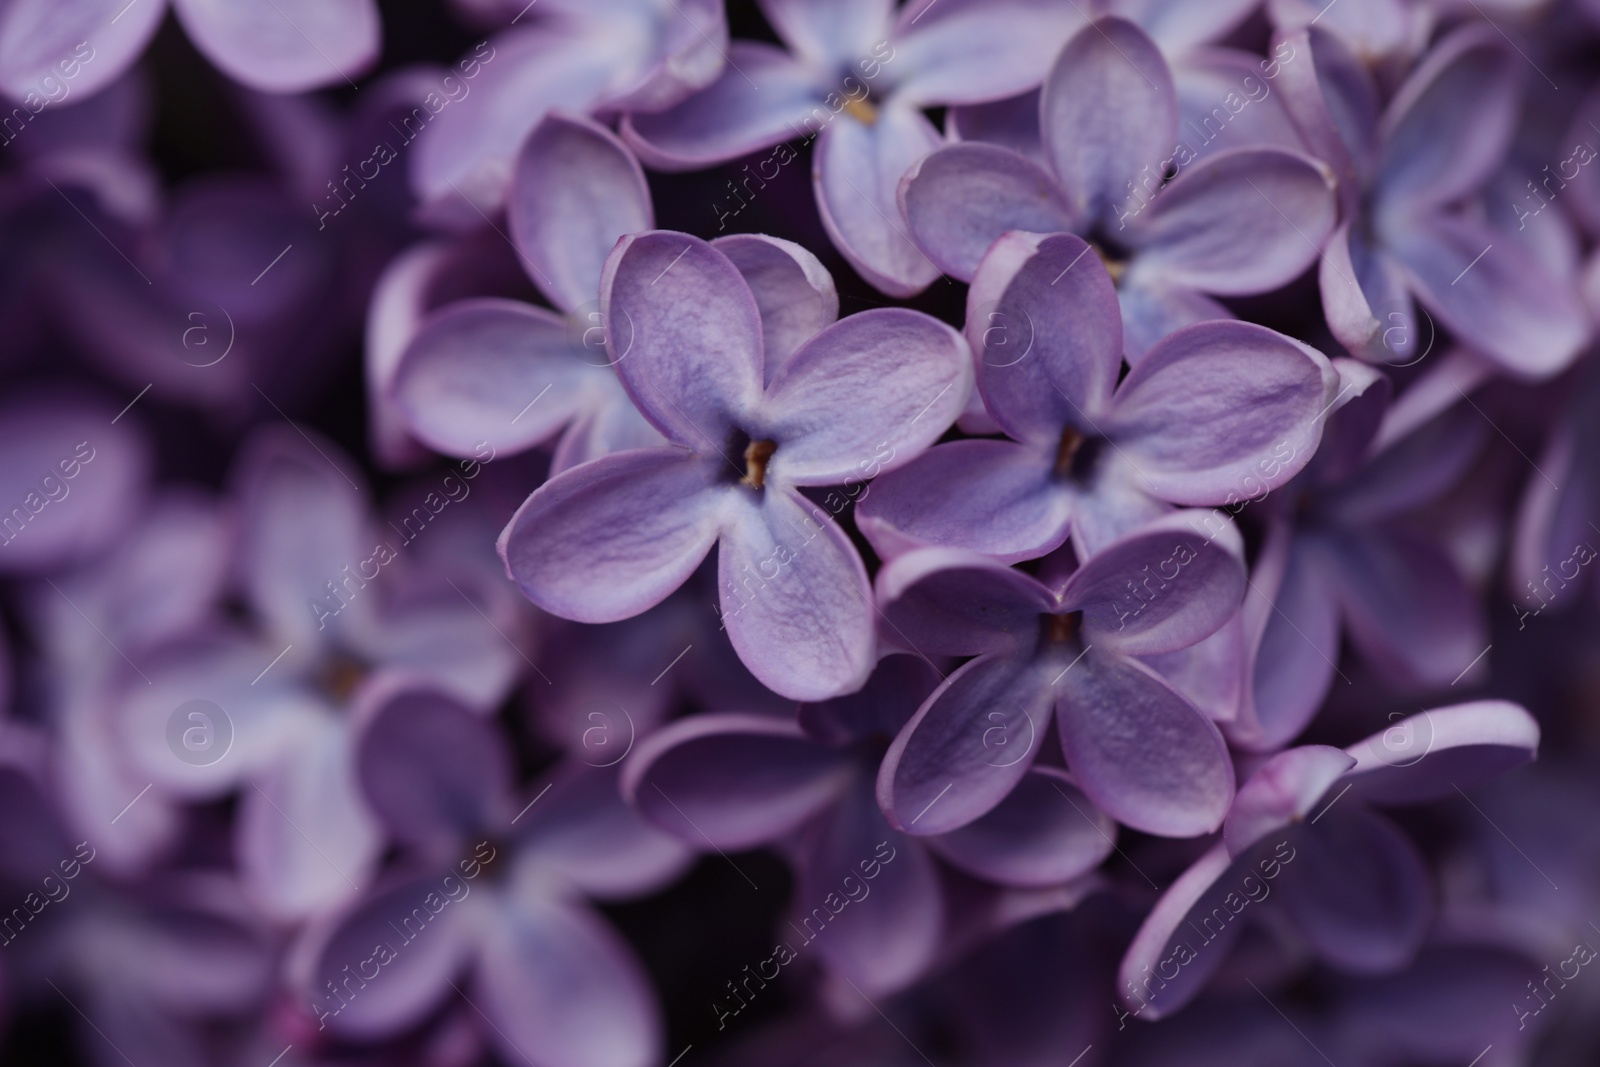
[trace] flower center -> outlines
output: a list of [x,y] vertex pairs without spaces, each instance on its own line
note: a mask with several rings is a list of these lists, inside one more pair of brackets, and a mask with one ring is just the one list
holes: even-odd
[[1087,438],[1071,426],[1064,428],[1058,448],[1054,470],[1057,476],[1066,477],[1073,473],[1074,461]]
[[1077,638],[1082,612],[1070,612],[1072,613],[1041,615],[1041,633],[1042,643],[1046,645],[1062,645],[1073,641]]
[[878,114],[877,108],[864,96],[858,99],[846,96],[845,99],[844,110],[854,118],[868,126],[874,125],[877,120]]
[[1120,259],[1096,242],[1090,242],[1091,246],[1104,265],[1114,285],[1119,285],[1126,271],[1126,259]]
[[744,450],[745,473],[744,471],[743,482],[758,490],[764,488],[767,464],[777,449],[777,444],[771,440],[751,440]]
[[337,703],[345,703],[368,674],[368,668],[353,657],[336,652],[329,656],[317,670],[314,681],[317,686]]

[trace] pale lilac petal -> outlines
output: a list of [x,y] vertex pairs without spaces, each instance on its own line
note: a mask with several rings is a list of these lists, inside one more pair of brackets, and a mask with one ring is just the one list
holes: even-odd
[[846,115],[828,125],[817,142],[812,174],[823,225],[836,248],[868,282],[881,291],[900,298],[916,294],[939,277],[940,270],[912,241],[898,202],[899,184],[911,167],[942,143],[939,133],[919,111],[898,104],[884,107],[871,125]]
[[23,104],[30,97],[41,105],[49,96],[59,96],[63,83],[71,94],[87,96],[114,82],[136,61],[159,26],[166,11],[166,3],[140,3],[135,10],[125,10],[127,0],[24,0],[7,4],[0,16],[0,88],[13,100]]
[[604,48],[613,45],[617,37],[637,34],[646,39],[629,59],[623,76],[615,79],[603,99],[605,109],[634,113],[661,111],[710,86],[726,66],[730,44],[725,6],[720,0],[669,0],[670,14],[658,2],[626,3],[622,6],[634,25],[619,32],[611,12],[591,5],[576,4],[577,12],[589,17],[591,39]]
[[1429,872],[1415,845],[1385,818],[1346,799],[1302,826],[1293,838],[1294,859],[1282,866],[1279,885],[1285,910],[1323,958],[1340,969],[1361,973],[1383,972],[1401,967],[1417,953],[1432,918],[1433,896]]
[[1195,997],[1224,961],[1246,923],[1232,921],[1243,909],[1228,908],[1224,902],[1229,893],[1242,900],[1237,891],[1244,877],[1254,873],[1255,855],[1239,861],[1232,860],[1224,843],[1218,842],[1180,875],[1163,894],[1148,915],[1126,951],[1118,970],[1118,996],[1127,1008],[1138,1011],[1139,1018],[1151,1023],[1181,1008]]
[[1149,667],[1116,654],[1090,651],[1058,675],[1049,692],[1056,697],[1057,720],[1068,765],[1085,794],[1103,811],[1126,826],[1162,836],[1189,837],[1213,831],[1221,825],[1234,791],[1233,767],[1216,726]]
[[736,40],[728,47],[729,63],[715,82],[672,108],[652,114],[631,114],[623,120],[622,137],[647,165],[660,170],[699,169],[797,138],[810,138],[833,122],[845,103],[841,95],[837,109],[823,100],[829,91],[820,85],[816,70],[770,44]]
[[1238,610],[1246,585],[1242,540],[1230,521],[1217,512],[1183,511],[1158,519],[1096,551],[1073,573],[1060,594],[1063,611],[1082,611],[1082,631],[1085,643],[1134,655],[1169,652],[1195,644],[1220,628]]
[[530,133],[517,156],[507,196],[507,218],[510,234],[533,280],[557,308],[568,313],[597,299],[604,260],[621,237],[655,228],[650,194],[641,166],[616,135],[592,120],[552,113]]
[[[858,774],[838,806],[822,819],[804,853],[795,896],[795,929],[817,942],[816,950],[832,971],[850,979],[868,996],[898,991],[916,979],[931,965],[942,943],[944,911],[936,866],[917,842],[893,831],[877,807],[871,776]],[[783,940],[796,950],[805,948],[784,936]]]
[[856,512],[857,525],[879,555],[887,559],[918,546],[940,546],[973,550],[1008,563],[1037,558],[1057,548],[1067,537],[1074,493],[1054,480],[1049,457],[1028,446],[1000,440],[975,439],[952,442],[936,446],[904,468],[878,479],[861,499]]
[[1277,149],[1247,148],[1219,153],[1197,164],[1169,184],[1135,220],[1128,240],[1137,251],[1128,273],[1226,296],[1262,292],[1287,284],[1315,261],[1336,220],[1332,173],[1309,157]]
[[1337,357],[1331,361],[1339,379],[1339,387],[1318,449],[1314,470],[1318,480],[1328,483],[1342,482],[1360,471],[1375,443],[1380,428],[1390,407],[1393,393],[1392,382],[1386,374],[1368,364],[1352,359]]
[[1083,9],[1046,0],[917,0],[902,7],[894,32],[895,97],[923,106],[975,103],[1012,96],[1040,85],[1066,39],[1086,22]]
[[672,446],[611,454],[552,478],[526,500],[499,537],[498,549],[512,579],[535,604],[562,617],[587,622],[610,622],[636,615],[664,599],[688,578],[716,542],[720,520],[720,496],[714,488],[721,473],[712,462],[700,460]]
[[409,432],[432,449],[458,457],[473,457],[486,443],[498,453],[519,452],[549,439],[573,418],[590,397],[592,378],[609,372],[601,359],[576,342],[568,322],[542,308],[493,297],[454,302],[428,317],[404,349],[389,388]]
[[1047,665],[985,654],[965,664],[941,685],[895,738],[879,770],[877,797],[891,824],[915,835],[942,834],[966,825],[994,809],[1025,775],[1045,736],[1052,696]]
[[952,655],[995,653],[1022,655],[1032,648],[1038,637],[1039,617],[1057,610],[1053,596],[1036,578],[981,555],[959,549],[927,548],[900,555],[881,568],[875,585],[890,635],[909,642],[919,651]]
[[767,384],[803,344],[837,319],[839,302],[834,280],[816,256],[798,244],[780,238],[754,234],[736,234],[715,239],[710,243],[733,263],[750,287],[761,316],[765,357],[764,376]]
[[948,833],[924,839],[928,847],[954,865],[978,877],[1009,886],[1038,887],[1064,884],[1096,868],[1113,851],[1116,827],[1057,768],[1033,767],[1001,803],[977,821]]
[[174,10],[197,49],[232,78],[252,88],[270,92],[291,93],[336,84],[354,85],[353,80],[376,61],[380,44],[380,21],[377,3],[368,0],[173,0]]
[[879,735],[887,737],[897,733],[943,679],[930,661],[918,655],[891,653],[880,659],[866,685],[857,692],[823,702],[802,704],[798,712],[798,722],[808,737],[830,744],[844,746]]
[[[1360,209],[1361,192],[1378,146],[1381,98],[1373,73],[1341,36],[1314,25],[1303,29],[1280,31],[1274,38],[1273,57],[1281,80],[1277,82],[1284,103],[1313,156],[1328,162],[1340,179],[1341,209],[1348,214]],[[1377,0],[1381,4],[1392,4],[1394,0]]]
[[796,700],[823,699],[858,689],[866,680],[876,659],[872,587],[853,543],[829,513],[790,490],[771,484],[758,500],[741,494],[730,498],[725,530],[718,550],[718,577],[723,625],[745,665],[768,689]]
[[529,1057],[543,1067],[646,1067],[655,1062],[663,1039],[658,1011],[648,980],[624,940],[588,908],[534,892],[505,893],[477,930],[478,958],[473,1000],[492,1023],[492,1041],[509,1063]]
[[1041,126],[1047,154],[1077,216],[1108,220],[1128,197],[1128,189],[1144,167],[1157,168],[1170,156],[1176,134],[1177,102],[1171,74],[1156,44],[1138,27],[1123,19],[1105,16],[1077,33],[1062,51],[1045,82],[1041,102]]
[[740,851],[780,840],[840,797],[855,769],[846,755],[807,738],[794,723],[751,714],[717,713],[698,715],[672,723],[643,739],[624,766],[621,788],[626,799],[651,823],[693,847]]
[[905,174],[899,197],[910,235],[942,272],[970,282],[985,252],[1001,235],[1013,230],[1044,234],[1077,230],[1080,221],[1060,192],[1056,180],[1037,163],[1003,146],[971,142],[945,146],[925,157]]
[[1347,750],[1358,761],[1350,773],[1358,795],[1376,803],[1393,804],[1419,803],[1453,795],[1535,758],[1540,739],[1539,725],[1523,707],[1505,701],[1483,700],[1426,711],[1399,721]]
[[1320,439],[1323,409],[1335,392],[1338,377],[1322,354],[1297,341],[1254,324],[1230,321],[1196,324],[1168,337],[1134,367],[1118,389],[1108,434],[1117,440],[1121,453],[1140,475],[1139,485],[1167,500],[1182,504],[1231,503],[1282,485],[1307,464]]
[[781,39],[798,54],[821,69],[839,68],[865,58],[875,46],[885,47],[895,11],[893,0],[761,0],[760,9]]
[[1538,469],[1549,478],[1529,477],[1517,512],[1508,565],[1512,590],[1519,604],[1519,631],[1527,626],[1524,616],[1531,610],[1542,611],[1544,604],[1569,599],[1575,595],[1571,581],[1578,573],[1563,574],[1565,567],[1596,555],[1590,516],[1597,514],[1597,487],[1590,478],[1579,477],[1574,467],[1580,441],[1587,435],[1565,424],[1552,433],[1545,451],[1538,456]]
[[771,381],[764,404],[766,428],[780,444],[768,465],[769,477],[790,485],[829,485],[865,481],[912,460],[945,432],[961,412],[972,384],[972,360],[960,332],[924,314],[901,308],[872,308],[830,326],[800,348]]
[[1158,278],[1144,277],[1140,271],[1129,271],[1118,290],[1123,326],[1123,353],[1130,366],[1138,363],[1153,347],[1170,334],[1195,323],[1236,317],[1228,308],[1200,292],[1181,286],[1166,285]]
[[1464,218],[1434,217],[1384,232],[1385,244],[1421,301],[1452,333],[1465,339],[1511,374],[1524,378],[1546,378],[1566,368],[1593,334],[1589,320],[1572,288],[1543,267],[1524,246],[1504,240],[1491,228]]
[[1197,46],[1223,38],[1259,6],[1259,0],[1219,0],[1213,3],[1196,4],[1183,0],[1114,0],[1108,5],[1110,11],[1138,24],[1168,54],[1181,54]]
[[1070,233],[1047,236],[1014,232],[999,239],[984,257],[969,289],[966,331],[978,365],[978,385],[990,415],[1014,439],[1055,448],[1066,425],[1088,432],[1104,412],[1121,367],[1121,314],[1108,272],[1088,244]]
[[1319,286],[1328,327],[1338,341],[1354,355],[1379,362],[1407,365],[1425,356],[1433,340],[1433,325],[1416,307],[1400,267],[1373,247],[1359,227],[1347,223],[1332,235],[1324,251],[1319,271]]
[[666,230],[624,237],[607,259],[601,286],[601,313],[607,353],[639,409],[671,440],[705,452],[726,448],[729,429],[754,409],[763,387],[763,355],[760,312],[747,284],[728,258],[698,238]]
[[1268,760],[1239,789],[1224,825],[1224,838],[1230,855],[1238,857],[1267,835],[1310,817],[1321,808],[1323,798],[1338,779],[1356,763],[1354,757],[1339,749],[1322,745],[1309,745],[1282,752]]
[[1237,613],[1212,635],[1189,647],[1172,652],[1140,656],[1141,660],[1172,684],[1212,720],[1221,724],[1230,724],[1238,720],[1241,705],[1245,697],[1247,660],[1244,629],[1241,616]]
[[1042,166],[1046,165],[1039,124],[1039,91],[1035,90],[1014,97],[986,103],[950,107],[947,112],[946,134],[952,141],[984,143],[1006,148]]
[[611,376],[597,383],[602,394],[590,410],[574,419],[560,438],[552,455],[550,472],[551,477],[588,461],[616,452],[655,447],[667,443],[659,431],[640,413],[615,377]]
[[[1171,60],[1179,111],[1178,142],[1203,159],[1220,150],[1252,146],[1304,151],[1306,147],[1286,108],[1281,93],[1276,91],[1276,79],[1267,77],[1268,70],[1281,74],[1281,62],[1231,47],[1200,46]],[[1185,158],[1185,152],[1178,151],[1174,164]],[[1164,52],[1172,57],[1175,53],[1163,43]]]

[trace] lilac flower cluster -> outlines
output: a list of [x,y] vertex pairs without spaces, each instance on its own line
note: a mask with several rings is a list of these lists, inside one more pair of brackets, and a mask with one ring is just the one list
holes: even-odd
[[1600,166],[1600,4],[1589,0],[459,0],[0,0],[0,610],[0,1062],[252,1067],[661,1067],[1306,1065],[1580,1067],[1600,1058],[1600,728],[1600,585]]

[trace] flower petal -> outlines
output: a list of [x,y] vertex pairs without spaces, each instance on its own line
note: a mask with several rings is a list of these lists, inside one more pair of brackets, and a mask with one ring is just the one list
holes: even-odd
[[56,79],[68,69],[78,72],[71,91],[86,97],[114,82],[137,60],[161,23],[166,9],[165,3],[148,3],[131,12],[117,0],[25,0],[8,4],[0,17],[0,89],[19,104],[30,92],[44,98],[45,79]]
[[1047,156],[1078,217],[1107,221],[1126,200],[1127,187],[1145,166],[1158,168],[1174,146],[1177,122],[1177,101],[1171,73],[1157,45],[1135,24],[1117,17],[1102,17],[1077,33],[1062,50],[1044,84],[1041,101],[1041,125]]
[[430,316],[405,347],[391,385],[392,395],[409,431],[435,451],[466,458],[486,443],[497,451],[518,452],[548,440],[581,410],[592,391],[592,378],[610,372],[604,369],[605,360],[575,342],[567,322],[543,309],[498,297],[456,301]]
[[1181,286],[1168,285],[1155,278],[1143,276],[1142,272],[1130,271],[1118,287],[1123,326],[1123,354],[1130,366],[1137,364],[1151,349],[1168,335],[1195,323],[1236,317],[1228,308],[1200,292]]
[[768,384],[796,350],[838,318],[838,296],[833,279],[818,258],[802,246],[783,239],[755,234],[734,234],[715,239],[710,243],[733,263],[748,284],[760,312],[765,353],[764,376]]
[[621,787],[625,798],[651,823],[693,847],[738,851],[777,842],[839,798],[854,770],[847,756],[807,738],[794,723],[751,714],[715,713],[691,716],[668,725],[643,739],[624,766]]
[[1043,664],[987,654],[972,660],[948,677],[894,739],[881,765],[877,786],[878,801],[891,824],[908,833],[922,835],[942,834],[973,822],[999,805],[1027,772],[1047,729],[1052,693]]
[[904,465],[937,440],[962,412],[972,381],[972,361],[962,334],[926,314],[900,308],[876,308],[853,315],[827,328],[803,345],[772,379],[765,400],[765,423],[779,446],[769,463],[768,476],[785,484],[828,485],[866,481],[882,471]]
[[1352,223],[1346,223],[1329,238],[1319,268],[1319,287],[1328,326],[1335,338],[1356,356],[1377,362],[1408,365],[1426,356],[1435,332],[1431,321],[1420,318],[1400,266],[1372,246],[1371,239]]
[[875,46],[884,43],[892,22],[894,7],[893,0],[760,0],[761,10],[780,38],[796,53],[819,68],[828,69],[842,67],[861,59]]
[[1035,578],[984,556],[960,549],[926,548],[899,555],[879,570],[876,591],[891,634],[933,654],[1023,653],[1032,648],[1038,637],[1039,616],[1053,611],[1056,605],[1048,590]]
[[870,125],[847,115],[830,124],[816,143],[812,177],[823,224],[835,247],[871,285],[890,296],[905,297],[916,294],[938,278],[941,271],[912,241],[896,196],[902,179],[914,164],[940,145],[942,137],[920,111],[898,104],[884,107]]
[[1057,768],[1034,766],[1011,793],[987,814],[972,823],[942,835],[925,838],[927,846],[949,862],[975,876],[1004,885],[1028,888],[1061,885],[1095,869],[1113,851],[1116,828]]
[[[1224,906],[1225,896],[1237,893],[1243,878],[1251,874],[1259,859],[1255,852],[1234,861],[1220,841],[1193,863],[1169,886],[1146,917],[1122,959],[1118,974],[1118,995],[1124,1005],[1147,1021],[1157,1021],[1178,1010],[1200,993],[1223,962],[1245,924],[1231,921],[1242,912]],[[1176,965],[1170,979],[1164,972],[1166,966]]]
[[1320,417],[1339,380],[1325,357],[1311,347],[1255,324],[1231,321],[1202,323],[1181,330],[1160,343],[1133,368],[1118,389],[1107,434],[1117,441],[1120,454],[1138,471],[1141,486],[1154,495],[1179,504],[1232,504],[1282,485],[1307,464],[1318,443],[1323,423]]
[[1523,707],[1506,701],[1484,700],[1433,709],[1404,719],[1347,749],[1357,762],[1350,774],[1358,796],[1379,804],[1406,804],[1426,802],[1456,793],[1535,758],[1540,738],[1539,725]]
[[733,495],[718,553],[718,572],[723,624],[739,657],[760,681],[775,692],[795,700],[819,700],[853,691],[865,682],[875,661],[874,615],[871,585],[854,545],[832,516],[787,488],[771,484],[757,501],[742,493]]
[[376,62],[380,46],[380,16],[374,0],[266,0],[173,0],[174,10],[196,48],[232,78],[252,88],[267,92],[292,93],[350,81]]
[[1068,766],[1083,790],[1100,809],[1126,826],[1162,836],[1189,837],[1213,831],[1221,824],[1234,794],[1233,767],[1216,726],[1149,667],[1114,653],[1089,651],[1059,674],[1050,691],[1057,701],[1057,721]]
[[899,201],[914,241],[945,274],[970,282],[985,252],[1004,233],[1015,230],[1044,234],[1073,231],[1079,222],[1065,200],[1054,177],[1036,163],[1003,146],[975,142],[948,145],[929,154],[907,172],[899,189]]
[[527,499],[501,534],[497,547],[511,578],[534,603],[555,614],[582,622],[609,622],[633,616],[662,601],[690,576],[717,540],[721,497],[714,489],[719,473],[712,465],[671,446],[614,453],[554,477]]
[[1222,0],[1216,3],[1199,5],[1183,0],[1114,0],[1110,7],[1116,13],[1138,24],[1169,54],[1181,54],[1197,46],[1223,38],[1254,11],[1258,4],[1253,0]]
[[1239,789],[1224,825],[1224,838],[1231,856],[1239,856],[1269,834],[1299,822],[1319,808],[1330,787],[1356,763],[1354,757],[1339,749],[1323,745],[1308,745],[1279,753],[1260,766]]
[[747,284],[727,257],[699,238],[665,230],[623,237],[607,260],[601,284],[601,313],[607,353],[640,411],[670,439],[700,451],[722,450],[732,425],[752,411],[762,391],[763,355],[760,312]]
[[612,132],[592,120],[558,113],[547,116],[525,139],[516,160],[507,197],[507,220],[511,236],[533,280],[557,308],[569,313],[597,299],[604,260],[621,237],[655,228],[649,189],[638,161]]
[[1008,97],[1038,87],[1068,37],[1083,26],[1086,17],[1081,8],[1045,0],[924,0],[902,6],[895,29],[896,98],[923,106],[978,103]]

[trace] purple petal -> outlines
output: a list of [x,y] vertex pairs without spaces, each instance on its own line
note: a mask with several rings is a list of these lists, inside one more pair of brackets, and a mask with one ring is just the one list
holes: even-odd
[[1049,0],[925,0],[906,4],[900,12],[895,31],[896,98],[924,106],[977,103],[1011,96],[1039,86],[1066,39],[1083,25],[1086,17],[1081,8],[1060,5]]
[[1128,947],[1118,971],[1118,995],[1124,1005],[1146,1021],[1157,1021],[1182,1007],[1196,997],[1227,956],[1245,923],[1232,922],[1244,909],[1225,906],[1228,896],[1244,901],[1239,889],[1245,877],[1255,874],[1256,854],[1233,861],[1220,841],[1181,874],[1160,897]]
[[1123,326],[1123,353],[1130,366],[1138,363],[1151,349],[1168,335],[1184,327],[1211,320],[1235,318],[1230,310],[1213,299],[1192,289],[1164,284],[1158,279],[1138,276],[1139,272],[1130,272],[1118,288]]
[[25,0],[8,4],[0,20],[0,89],[19,104],[29,97],[43,101],[65,83],[73,94],[87,97],[115,81],[138,59],[165,15],[165,3],[147,3],[130,12],[116,0]]
[[1239,789],[1224,825],[1224,837],[1230,856],[1239,856],[1269,834],[1299,822],[1319,808],[1330,787],[1356,763],[1355,759],[1341,749],[1320,745],[1309,745],[1282,752],[1268,760]]
[[839,798],[854,770],[847,756],[807,738],[793,723],[750,714],[714,713],[693,716],[668,725],[642,740],[623,768],[622,794],[648,821],[692,846],[739,851],[780,840]]
[[946,146],[926,156],[906,174],[900,189],[900,204],[915,242],[945,274],[970,282],[985,252],[1001,235],[1013,230],[1047,234],[1075,230],[1079,221],[1061,194],[1057,182],[1041,165],[1005,147],[981,143],[963,143]]
[[1258,325],[1231,321],[1196,324],[1168,337],[1134,367],[1118,389],[1108,434],[1118,441],[1119,452],[1138,473],[1140,485],[1164,499],[1179,504],[1231,504],[1284,484],[1308,462],[1321,436],[1323,408],[1334,394],[1338,378],[1325,357],[1310,347]]
[[753,675],[774,692],[799,701],[825,699],[858,689],[866,680],[876,660],[872,587],[856,548],[831,515],[789,489],[773,485],[756,501],[740,493],[730,498],[729,514],[717,556],[722,622],[737,653]]
[[1007,563],[1039,558],[1064,542],[1073,505],[1073,492],[1055,482],[1049,460],[1036,449],[1006,441],[977,439],[951,442],[934,447],[902,469],[878,479],[861,498],[856,514],[857,525],[881,557],[890,558],[917,546],[940,546],[977,551]]
[[624,237],[608,257],[601,285],[601,312],[607,352],[630,395],[649,420],[671,440],[698,450],[724,448],[729,428],[754,409],[762,390],[763,356],[760,313],[748,286],[728,258],[700,239],[668,230]]
[[428,318],[406,346],[394,374],[391,394],[410,432],[434,450],[458,457],[473,457],[487,444],[497,452],[519,452],[547,440],[569,422],[591,396],[593,378],[604,373],[604,360],[575,343],[568,322],[541,308],[495,297],[452,302]]
[[1064,611],[1083,611],[1082,632],[1086,643],[1134,655],[1169,652],[1195,644],[1220,628],[1237,611],[1246,586],[1242,540],[1233,525],[1217,512],[1185,512],[1160,518],[1094,552],[1068,580],[1060,596]]
[[610,377],[596,384],[603,394],[591,409],[573,420],[562,435],[551,457],[551,476],[611,453],[658,446],[667,443],[653,425],[640,413],[617,380]]
[[1066,44],[1045,82],[1041,100],[1041,125],[1047,155],[1078,217],[1108,219],[1127,198],[1128,189],[1143,167],[1159,168],[1174,144],[1177,120],[1177,102],[1171,74],[1156,44],[1138,27],[1122,18],[1102,17],[1080,31]]
[[1355,360],[1338,357],[1331,361],[1339,377],[1338,402],[1328,419],[1318,451],[1314,469],[1319,480],[1337,482],[1349,478],[1360,469],[1373,445],[1392,398],[1392,383],[1384,373],[1369,365]]
[[531,600],[552,613],[582,622],[609,622],[633,616],[662,601],[693,573],[717,539],[722,497],[713,490],[719,472],[711,465],[670,446],[611,454],[550,479],[520,507],[499,538],[498,549],[510,576]]
[[1040,165],[1044,166],[1044,153],[1039,124],[1039,93],[1038,89],[1007,99],[980,104],[950,107],[947,113],[946,134],[954,142],[976,142],[1006,148]]
[[878,308],[855,314],[831,326],[803,345],[773,378],[765,399],[766,422],[780,446],[770,460],[768,476],[785,484],[832,485],[867,481],[882,471],[904,465],[938,439],[963,410],[972,380],[972,360],[960,332],[922,313],[898,308]]
[[1129,241],[1138,249],[1128,273],[1224,295],[1264,292],[1289,282],[1314,263],[1336,220],[1332,173],[1309,157],[1276,149],[1247,148],[1219,153],[1199,163],[1165,187],[1137,217]]
[[[672,108],[653,114],[631,114],[624,119],[621,136],[646,164],[658,170],[700,169],[797,138],[810,138],[829,125],[839,111],[823,101],[827,91],[819,88],[816,70],[769,44],[735,40],[729,47],[729,64],[714,83]],[[787,150],[787,162],[796,158],[793,150]]]
[[1358,761],[1350,773],[1360,797],[1382,804],[1420,803],[1448,796],[1535,758],[1541,733],[1537,722],[1519,705],[1497,700],[1484,700],[1433,709],[1397,722],[1385,730],[1346,749]]
[[838,318],[838,296],[833,278],[819,260],[802,246],[783,239],[754,234],[736,234],[714,239],[711,246],[727,256],[748,283],[760,313],[765,355],[765,379],[768,384],[796,350]]
[[761,0],[760,9],[782,40],[798,54],[817,67],[825,69],[844,67],[861,59],[875,46],[885,42],[892,23],[894,7],[893,0]]
[[1319,271],[1319,287],[1330,332],[1353,354],[1373,361],[1406,365],[1424,357],[1433,338],[1432,321],[1420,319],[1400,266],[1371,246],[1371,239],[1357,226],[1347,223],[1333,234],[1325,248]]
[[173,0],[174,10],[196,48],[232,78],[254,89],[287,94],[339,83],[354,85],[351,79],[363,73],[377,59],[380,43],[380,18],[374,0],[252,0]]
[[1246,685],[1246,658],[1244,629],[1240,613],[1236,614],[1212,635],[1191,646],[1172,652],[1138,657],[1169,682],[1211,719],[1220,724],[1232,724],[1238,719]]
[[914,295],[939,277],[939,269],[912,241],[896,196],[903,176],[920,160],[940,145],[942,138],[921,112],[897,104],[883,108],[871,124],[847,116],[825,128],[815,148],[813,178],[823,225],[836,248],[872,286],[897,298]]
[[569,313],[597,299],[605,258],[622,236],[655,228],[649,189],[639,163],[616,136],[593,120],[552,113],[531,132],[519,151],[507,196],[507,220],[511,235],[535,283],[558,308]]
[[1022,653],[1032,648],[1038,636],[1039,615],[1053,612],[1056,606],[1048,590],[1035,578],[983,556],[958,549],[927,548],[900,555],[881,568],[877,578],[877,594],[891,634],[934,654]]
[[857,692],[823,702],[803,704],[798,711],[798,721],[807,736],[824,743],[844,746],[876,735],[893,736],[901,729],[942,680],[938,672],[930,662],[916,655],[892,653],[881,658],[865,686]]
[[879,802],[892,825],[916,835],[942,834],[966,825],[994,809],[1025,775],[1043,739],[1053,693],[1043,664],[984,654],[968,663],[947,678],[897,736],[881,764],[877,788]]
[[1115,824],[1093,806],[1062,771],[1043,766],[1032,768],[1005,799],[981,819],[946,834],[924,839],[927,846],[952,864],[978,877],[1014,887],[1040,887],[1064,884],[1096,868],[1114,848]]
[[1377,148],[1381,100],[1374,78],[1364,61],[1338,36],[1314,25],[1296,32],[1282,31],[1275,36],[1273,52],[1283,101],[1312,155],[1327,162],[1339,175],[1341,209],[1348,214],[1360,208],[1361,190]]
[[1214,3],[1197,5],[1184,0],[1114,0],[1109,6],[1113,12],[1138,24],[1169,54],[1181,54],[1197,46],[1221,39],[1252,13],[1258,5],[1256,0],[1220,0]]
[[1084,792],[1099,808],[1124,825],[1161,836],[1188,837],[1214,831],[1222,822],[1234,793],[1233,767],[1216,726],[1149,667],[1116,654],[1089,651],[1057,676],[1049,691],[1057,697],[1057,720],[1068,765]]
[[[1219,151],[1241,147],[1272,147],[1304,152],[1306,145],[1287,110],[1281,93],[1274,93],[1274,78],[1266,76],[1269,70],[1281,75],[1282,60],[1260,58],[1256,53],[1229,47],[1202,46],[1185,53],[1175,52],[1168,44],[1158,41],[1171,60],[1179,111],[1178,142],[1204,159]],[[1178,164],[1185,154],[1179,149],[1173,162]]]

